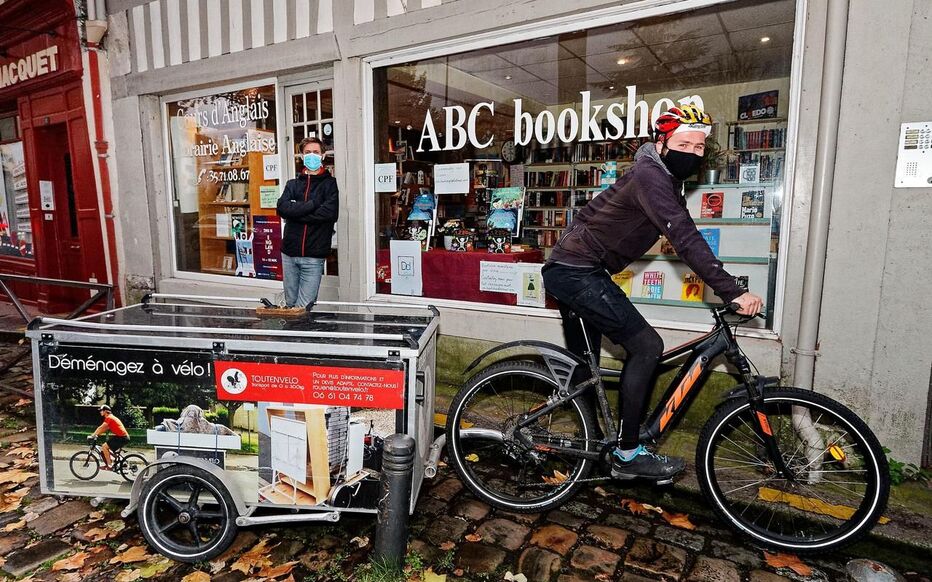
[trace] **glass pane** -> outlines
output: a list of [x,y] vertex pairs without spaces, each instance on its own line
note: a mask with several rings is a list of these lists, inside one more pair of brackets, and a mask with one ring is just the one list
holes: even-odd
[[0,117],[0,142],[17,139],[17,126],[16,122],[17,120],[16,116],[10,116],[6,117]]
[[[379,293],[391,293],[390,242],[416,239],[432,251],[423,255],[423,296],[515,305],[516,293],[480,291],[478,265],[490,251],[509,256],[507,261],[539,264],[548,259],[563,232],[580,213],[587,213],[587,203],[635,167],[634,154],[643,146],[647,152],[654,117],[676,103],[694,103],[713,117],[701,170],[686,181],[687,208],[709,246],[737,282],[764,298],[772,314],[783,191],[795,8],[795,0],[739,0],[727,4],[376,69],[373,73],[376,163],[394,163],[399,177],[398,191],[376,193],[376,275]],[[719,301],[670,245],[657,243],[628,265],[617,265],[616,280],[648,318],[706,324],[710,314],[695,305]],[[470,272],[461,279],[477,282],[467,288],[430,279],[429,273]],[[437,176],[437,165],[468,163],[465,177]],[[445,136],[448,114],[457,130]],[[523,296],[523,304],[545,305]]]
[[333,118],[332,89],[325,89],[320,92],[321,112],[321,119]]
[[304,94],[306,101],[306,114],[305,121],[311,122],[318,119],[318,97],[316,91],[312,91]]
[[29,212],[28,191],[25,162],[22,141],[0,145],[0,255],[33,258],[33,236]]
[[[276,213],[279,180],[264,180],[264,156],[277,154],[277,126],[274,85],[269,85],[236,91],[220,92],[168,103],[168,116],[176,233],[177,265],[180,270],[227,275],[281,280],[281,222]],[[266,244],[254,245],[253,240],[265,240]]]
[[293,122],[298,123],[303,122],[305,119],[304,95],[292,95],[292,100]]

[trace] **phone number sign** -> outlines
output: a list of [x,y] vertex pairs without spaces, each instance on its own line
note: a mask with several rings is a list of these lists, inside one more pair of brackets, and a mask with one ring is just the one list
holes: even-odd
[[219,360],[214,362],[215,381],[218,400],[263,401],[393,409],[404,409],[404,370],[338,367]]

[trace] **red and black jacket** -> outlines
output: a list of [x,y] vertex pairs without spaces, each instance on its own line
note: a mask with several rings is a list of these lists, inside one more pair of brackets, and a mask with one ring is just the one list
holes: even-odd
[[324,258],[330,255],[334,227],[339,211],[339,193],[336,180],[327,170],[318,175],[302,174],[288,181],[277,204],[277,214],[286,220],[281,249],[283,254],[293,257],[305,257]]

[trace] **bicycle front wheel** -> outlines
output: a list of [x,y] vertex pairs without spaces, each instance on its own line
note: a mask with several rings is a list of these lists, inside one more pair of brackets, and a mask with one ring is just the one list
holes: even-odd
[[[525,428],[517,429],[517,424],[532,412],[545,406],[559,388],[548,369],[539,364],[522,361],[508,361],[492,365],[470,379],[451,404],[446,427],[448,457],[462,481],[477,497],[495,507],[513,512],[541,512],[558,506],[572,498],[592,469],[593,461],[576,454],[596,450],[594,418],[586,403],[577,398],[549,412]],[[521,438],[515,433],[520,430]]]
[[81,480],[91,480],[97,475],[100,469],[100,462],[96,455],[86,450],[75,453],[71,458],[69,464],[70,469],[74,476]]
[[126,481],[133,482],[140,473],[144,470],[148,463],[142,455],[133,453],[123,457],[119,469],[120,473]]
[[764,411],[784,462],[792,475],[787,479],[777,473],[762,440],[753,428],[758,423],[747,399],[737,399],[722,406],[703,429],[697,450],[697,472],[701,488],[722,518],[740,532],[767,546],[800,553],[824,551],[852,543],[869,532],[885,509],[889,491],[889,475],[887,461],[877,439],[863,421],[841,404],[823,395],[798,389],[783,388],[764,393]]

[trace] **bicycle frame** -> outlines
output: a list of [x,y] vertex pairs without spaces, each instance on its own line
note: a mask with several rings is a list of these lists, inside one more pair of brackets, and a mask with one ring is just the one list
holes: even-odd
[[[663,353],[660,359],[660,364],[672,362],[686,354],[687,358],[671,382],[657,406],[650,412],[639,436],[640,441],[656,443],[679,420],[701,390],[711,370],[711,363],[722,354],[738,369],[758,420],[755,430],[767,446],[768,452],[778,471],[791,478],[791,474],[783,462],[762,407],[761,389],[768,379],[752,376],[748,360],[739,350],[733,332],[722,316],[729,311],[727,307],[712,309],[715,325],[709,332]],[[581,326],[587,348],[585,355],[589,362],[591,377],[575,386],[569,391],[559,391],[558,395],[517,423],[517,428],[524,428],[558,407],[580,396],[594,387],[601,414],[606,427],[614,427],[620,432],[620,422],[616,425],[606,396],[602,376],[620,377],[620,372],[599,367],[584,326]],[[601,451],[593,452],[548,445],[536,445],[517,429],[514,435],[527,446],[544,451],[556,451],[574,456],[580,456],[597,460],[601,458]],[[614,444],[614,437],[604,439],[603,445]]]

